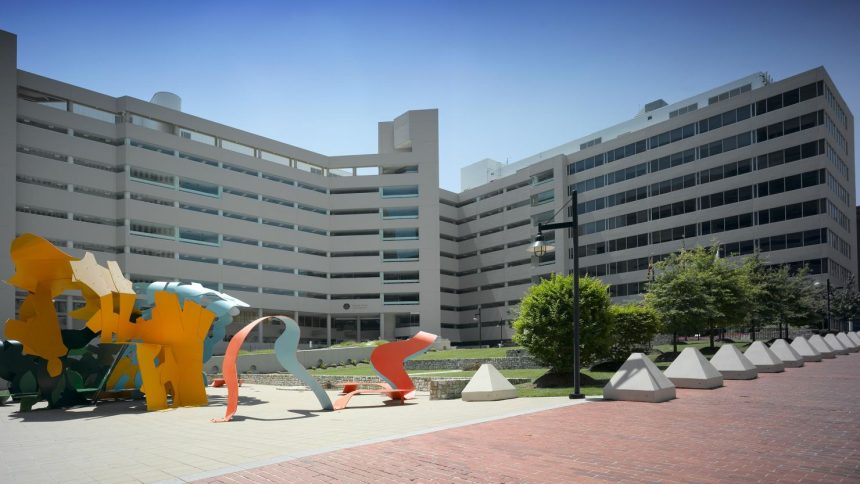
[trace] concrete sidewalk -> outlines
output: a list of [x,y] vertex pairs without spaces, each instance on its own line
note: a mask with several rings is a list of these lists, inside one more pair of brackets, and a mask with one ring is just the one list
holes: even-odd
[[677,390],[678,399],[659,404],[628,402],[599,402],[563,408],[312,456],[211,479],[210,482],[404,482],[574,482],[597,481],[660,482],[860,482],[860,421],[857,409],[860,401],[860,354],[852,354],[775,374],[761,374],[756,381],[726,381],[726,387],[710,390]]
[[[0,406],[0,474],[4,482],[145,482],[194,480],[336,450],[548,409],[571,405],[567,398],[518,399],[495,402],[430,401],[426,393],[406,405],[385,407],[381,396],[360,396],[352,399],[348,408],[337,412],[323,412],[311,392],[258,385],[245,385],[240,390],[240,408],[232,423],[210,424],[209,418],[224,416],[226,389],[209,388],[210,406],[147,413],[143,402],[106,402],[98,406],[64,410],[38,410],[28,413],[17,413],[17,405]],[[334,400],[337,392],[329,392]]]

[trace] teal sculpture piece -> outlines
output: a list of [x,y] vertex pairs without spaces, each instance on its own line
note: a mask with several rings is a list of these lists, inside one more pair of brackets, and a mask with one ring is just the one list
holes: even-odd
[[213,322],[210,333],[204,341],[203,362],[207,361],[211,358],[215,345],[224,339],[227,327],[232,321],[234,316],[238,316],[240,307],[249,307],[246,303],[227,294],[207,288],[198,283],[187,283],[158,281],[149,284],[144,288],[135,285],[135,292],[146,295],[146,308],[143,312],[144,318],[149,318],[151,309],[155,302],[155,293],[162,291],[168,291],[176,294],[179,300],[179,304],[183,305],[185,300],[189,299],[202,306],[215,314],[216,318]]
[[300,329],[296,322],[292,319],[284,316],[277,316],[273,317],[284,324],[285,328],[284,332],[278,338],[275,343],[275,352],[278,362],[288,371],[308,386],[314,393],[324,410],[333,410],[333,406],[329,397],[320,384],[307,370],[298,360],[297,352],[300,336]]
[[239,351],[248,334],[259,324],[267,319],[276,319],[284,324],[285,330],[275,343],[275,350],[276,358],[283,367],[303,382],[313,391],[321,406],[326,410],[333,410],[333,406],[329,397],[320,384],[304,367],[298,360],[297,353],[300,331],[299,327],[294,320],[285,316],[266,316],[251,322],[234,335],[227,348],[223,361],[223,375],[228,391],[228,405],[224,417],[210,420],[214,422],[229,422],[236,413],[238,406],[238,376],[236,364]]

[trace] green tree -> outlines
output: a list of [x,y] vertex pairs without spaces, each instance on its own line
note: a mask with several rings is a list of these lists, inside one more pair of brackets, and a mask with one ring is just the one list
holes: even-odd
[[747,296],[749,301],[749,315],[751,326],[751,340],[756,341],[756,332],[760,325],[767,324],[780,320],[782,312],[783,297],[789,283],[790,275],[786,267],[768,266],[757,251],[753,256],[747,257],[741,267],[746,281]]
[[620,361],[625,359],[636,350],[648,350],[654,337],[663,328],[658,312],[648,305],[638,304],[610,305],[610,313],[612,322],[610,358],[614,361]]
[[645,301],[656,309],[675,336],[675,343],[679,334],[708,331],[710,335],[710,346],[714,348],[714,335],[718,324],[722,325],[745,320],[748,310],[748,293],[742,271],[738,267],[726,260],[718,257],[718,246],[706,248],[699,246],[691,250],[684,249],[657,263],[654,280],[649,283]]
[[805,266],[795,273],[786,265],[767,265],[765,260],[758,253],[744,260],[743,270],[747,283],[750,313],[752,322],[753,338],[758,324],[778,323],[780,337],[788,338],[790,326],[803,326],[817,323],[819,315],[819,297],[811,281],[807,276],[808,270]]
[[831,317],[835,322],[842,323],[853,319],[860,316],[860,295],[855,289],[855,279],[852,274],[845,286],[831,289]]
[[[573,333],[572,320],[573,310],[572,277],[553,274],[550,278],[530,287],[521,300],[517,319],[513,323],[514,341],[527,349],[531,355],[556,374],[570,373],[573,365]],[[580,358],[583,366],[587,366],[597,359],[608,355],[611,343],[610,334],[609,298],[607,288],[600,280],[583,276],[580,280]]]

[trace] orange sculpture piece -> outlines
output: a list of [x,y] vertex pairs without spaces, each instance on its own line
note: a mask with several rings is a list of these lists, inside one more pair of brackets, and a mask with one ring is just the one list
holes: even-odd
[[242,345],[250,332],[261,322],[268,318],[264,317],[258,319],[247,325],[235,334],[230,340],[223,359],[223,374],[228,390],[228,404],[227,409],[223,418],[214,418],[210,421],[216,423],[225,422],[229,422],[235,414],[238,408],[238,374],[236,365],[238,354]]
[[370,394],[386,395],[390,402],[398,402],[402,404],[405,400],[414,398],[415,386],[404,367],[405,360],[427,350],[438,336],[421,331],[407,340],[390,342],[378,347],[372,352],[370,360],[374,369],[386,383],[373,384],[381,388],[375,389],[358,389],[355,383],[344,384],[344,395],[334,402],[334,410],[340,410],[346,407],[350,399],[355,395]]
[[242,382],[238,380],[236,364],[238,353],[246,337],[257,324],[269,318],[276,319],[284,325],[284,331],[275,342],[275,354],[278,361],[284,368],[308,386],[314,393],[324,410],[332,410],[332,405],[330,399],[320,384],[304,367],[299,361],[297,355],[298,344],[300,339],[300,329],[294,320],[285,316],[265,316],[250,323],[237,333],[230,341],[223,360],[224,369],[223,375],[228,387],[228,406],[224,418],[211,419],[212,422],[229,422],[235,414],[238,406],[238,388]]

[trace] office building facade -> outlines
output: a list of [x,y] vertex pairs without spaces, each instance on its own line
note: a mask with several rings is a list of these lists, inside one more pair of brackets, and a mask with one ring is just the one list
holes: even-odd
[[[161,280],[197,281],[249,303],[227,333],[264,314],[288,314],[300,324],[304,344],[324,345],[345,340],[406,337],[424,329],[462,345],[511,339],[509,323],[525,290],[546,274],[571,272],[573,249],[568,233],[546,234],[558,251],[533,261],[527,251],[540,221],[570,219],[565,205],[573,188],[579,192],[580,271],[603,278],[617,299],[634,298],[643,291],[649,263],[681,247],[718,242],[725,257],[761,251],[774,263],[805,264],[818,276],[844,282],[856,266],[853,117],[823,67],[775,83],[760,73],[673,105],[655,101],[630,121],[509,165],[487,160],[463,168],[464,191],[457,193],[439,189],[438,118],[436,110],[410,111],[379,125],[377,154],[327,156],[183,113],[177,96],[160,92],[150,103],[129,97],[114,98],[17,69],[15,35],[0,32],[0,148],[3,167],[0,239],[8,243],[19,233],[36,232],[76,256],[90,251],[101,261],[116,260],[134,283]],[[58,313],[66,327],[80,327],[67,314],[83,300],[66,294],[55,301]],[[0,313],[10,318],[23,295],[8,286],[0,290]],[[282,330],[266,324],[250,340],[270,345]],[[7,278],[14,270],[5,249],[0,256],[0,270]]]

